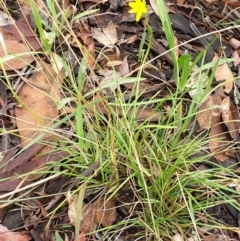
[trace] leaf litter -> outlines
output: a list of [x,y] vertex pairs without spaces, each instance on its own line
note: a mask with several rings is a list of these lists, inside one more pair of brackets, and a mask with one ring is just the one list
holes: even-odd
[[[11,1],[8,6],[12,11],[8,12],[0,6],[0,46],[1,68],[0,103],[2,108],[0,125],[4,132],[13,129],[21,136],[17,138],[3,133],[1,138],[2,168],[0,175],[0,199],[4,201],[11,192],[17,196],[33,198],[39,201],[30,208],[24,205],[19,209],[13,199],[0,206],[2,223],[0,232],[1,240],[53,240],[53,231],[47,227],[49,210],[64,201],[62,196],[55,200],[53,196],[68,190],[67,202],[58,213],[53,215],[52,227],[61,230],[61,226],[71,223],[76,227],[76,215],[80,215],[80,229],[79,240],[89,240],[95,230],[109,227],[120,221],[133,216],[139,212],[139,208],[125,204],[125,211],[119,204],[134,202],[134,193],[130,191],[129,200],[125,201],[126,195],[125,189],[113,198],[105,195],[99,196],[95,189],[85,193],[81,213],[77,213],[77,196],[70,194],[70,190],[77,187],[78,181],[60,175],[46,180],[44,184],[40,183],[33,188],[29,194],[22,191],[25,187],[41,180],[41,173],[26,174],[35,170],[48,170],[50,164],[60,160],[66,160],[73,154],[66,151],[54,151],[59,142],[74,139],[74,131],[69,135],[61,136],[55,124],[63,118],[66,108],[71,115],[78,104],[75,98],[69,97],[66,87],[74,89],[68,84],[72,74],[64,72],[64,64],[69,64],[75,76],[83,71],[88,73],[84,80],[82,91],[86,99],[81,102],[84,108],[92,107],[109,118],[111,111],[119,118],[135,116],[136,123],[147,121],[156,123],[172,111],[170,102],[165,105],[165,115],[154,105],[133,107],[130,105],[123,111],[122,107],[115,105],[113,96],[121,91],[123,99],[131,103],[135,98],[150,99],[154,96],[159,98],[168,96],[174,89],[172,68],[173,62],[170,54],[165,52],[168,48],[159,19],[156,1],[147,1],[148,15],[148,22],[152,26],[154,37],[150,50],[150,58],[163,54],[154,64],[143,69],[141,79],[137,84],[130,81],[119,84],[118,80],[122,77],[134,76],[140,65],[137,59],[139,52],[139,46],[146,23],[143,17],[137,25],[129,13],[127,4],[122,1],[89,1],[77,1],[74,7],[69,0],[54,4],[65,35],[54,39],[54,23],[47,13],[52,10],[42,1],[36,1],[41,20],[45,24],[43,30],[46,36],[53,36],[51,42],[54,59],[48,60],[43,52],[38,58],[35,52],[43,49],[40,36],[34,25],[32,9],[27,1],[19,1],[15,4]],[[180,1],[165,1],[174,31],[174,40],[176,45],[192,38],[200,37],[188,45],[176,48],[176,53],[180,56],[187,51],[194,55],[206,47],[205,63],[221,62],[216,69],[211,68],[214,76],[209,97],[198,103],[198,113],[196,117],[200,131],[207,131],[209,142],[209,150],[217,161],[225,163],[232,158],[237,158],[236,142],[239,138],[239,99],[236,73],[239,69],[239,48],[240,34],[238,29],[233,29],[231,34],[235,38],[228,38],[223,34],[224,42],[218,35],[215,39],[212,35],[201,37],[212,29],[205,20],[208,30],[198,20],[200,6],[195,6],[194,1]],[[217,2],[223,7],[227,5],[230,9],[239,3],[234,1],[228,2],[218,1],[202,1],[201,8],[206,15],[212,17],[211,21],[222,20],[226,13],[212,14],[212,7]],[[193,100],[200,93],[195,90],[199,80],[199,75],[191,79],[188,86],[190,95]],[[66,63],[61,62],[61,67],[55,67],[57,54],[64,56],[59,50],[62,46],[74,54],[65,56]],[[219,233],[211,234],[204,232],[201,240],[229,240],[229,233],[221,237]],[[76,17],[82,10],[95,9],[98,4],[102,12],[94,13],[82,20]],[[132,228],[121,235],[122,240],[136,240],[138,234]],[[70,27],[76,36],[72,37],[66,29],[66,19],[75,19]],[[73,230],[69,229],[60,235],[68,240],[74,240]],[[224,62],[224,57],[235,57],[234,68],[228,62]],[[201,91],[204,92],[209,76],[206,71]],[[89,165],[90,176],[93,172],[99,179],[98,166],[92,169]],[[153,162],[154,176],[161,175],[158,167]],[[102,99],[107,99],[113,106],[110,111]],[[87,68],[83,68],[81,60],[84,55],[87,61]],[[177,233],[171,240],[184,240]],[[63,133],[65,129],[70,130],[71,126],[59,126]],[[15,94],[6,85],[10,83],[14,88]],[[149,40],[145,39],[142,47],[146,48]],[[58,104],[65,99],[70,101],[64,102],[66,106]],[[88,114],[93,116],[94,111],[89,108]],[[33,143],[37,137],[42,143]],[[17,210],[12,217],[11,210]],[[11,231],[19,228],[20,232]],[[73,185],[65,184],[72,181]],[[76,124],[73,116],[72,123]],[[213,41],[212,46],[207,45]],[[61,168],[55,167],[60,172]],[[3,73],[7,73],[8,79]],[[133,235],[133,239],[127,237]]]

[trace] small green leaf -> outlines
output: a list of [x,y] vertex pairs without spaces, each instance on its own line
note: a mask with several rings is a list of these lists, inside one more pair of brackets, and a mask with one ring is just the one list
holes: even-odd
[[63,241],[63,240],[60,235],[59,235],[57,231],[55,233],[55,237],[56,241]]

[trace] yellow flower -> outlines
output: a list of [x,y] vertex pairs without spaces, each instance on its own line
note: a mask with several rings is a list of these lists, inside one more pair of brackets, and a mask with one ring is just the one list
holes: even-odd
[[147,13],[146,2],[145,0],[135,0],[135,2],[131,2],[130,1],[129,6],[133,9],[129,10],[129,13],[135,13],[136,15],[136,21],[138,22],[140,19],[142,15],[143,14]]

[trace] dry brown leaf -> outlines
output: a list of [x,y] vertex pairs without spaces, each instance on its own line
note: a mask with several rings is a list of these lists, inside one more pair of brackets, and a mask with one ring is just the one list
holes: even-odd
[[139,38],[137,34],[135,34],[130,37],[121,41],[121,43],[132,44],[133,43]]
[[[14,27],[17,31],[19,35],[19,42],[20,40],[23,42],[32,50],[36,51],[41,49],[42,47],[41,43],[36,34],[32,29],[29,24],[30,23],[24,22],[20,22],[18,21],[13,28],[14,30]],[[17,33],[15,31],[15,37]],[[25,18],[23,21],[26,20]]]
[[[94,213],[93,215],[94,207],[94,203],[92,203],[86,204],[84,201],[82,205],[82,210],[78,210],[81,212],[81,215],[79,219],[80,223],[80,231],[85,233],[90,231],[90,232],[95,230],[97,226],[97,224],[94,220]],[[77,212],[78,208],[78,195],[74,194],[75,195],[71,195],[70,193],[67,194],[68,208],[68,215],[71,223],[76,227],[77,217],[79,215]]]
[[213,3],[217,1],[218,0],[205,0],[206,3]]
[[225,124],[228,127],[229,133],[232,138],[232,139],[237,140],[239,136],[239,129],[240,125],[239,124],[240,120],[239,115],[237,109],[237,107],[231,102],[230,97],[227,97],[222,100],[221,108],[222,112],[222,117]]
[[82,40],[85,46],[85,47],[83,50],[87,58],[87,62],[90,69],[92,69],[95,64],[95,44],[93,38],[90,34],[89,28],[86,24],[81,21],[79,23],[79,29],[80,33],[79,36]]
[[32,29],[31,28],[27,23],[17,22],[16,23],[7,25],[5,26],[0,27],[0,31],[2,34],[5,40],[10,39],[15,40],[19,42],[24,38],[29,37],[36,36]]
[[39,50],[41,47],[40,41],[38,39],[36,34],[33,30],[35,26],[34,25],[34,21],[31,20],[33,20],[32,11],[30,4],[28,1],[21,1],[17,0],[17,4],[21,5],[21,12],[20,17],[17,21],[12,23],[5,26],[0,27],[0,31],[3,35],[4,40],[9,39],[16,40],[25,44],[31,48],[33,50]]
[[[40,60],[36,68],[41,70],[39,72],[35,72],[27,81],[20,90],[18,95],[20,100],[23,105],[21,108],[15,107],[16,121],[18,127],[22,142],[22,146],[26,146],[33,139],[40,135],[41,133],[46,132],[45,128],[50,127],[54,122],[52,121],[57,120],[58,114],[57,106],[55,101],[60,100],[60,91],[59,86],[62,82],[61,73],[56,73],[51,66],[45,63]],[[35,130],[27,130],[33,128]],[[45,136],[51,135],[50,133]]]
[[79,30],[79,34],[78,35],[82,40],[84,45],[88,46],[89,45],[90,45],[93,40],[90,34],[89,28],[88,25],[87,25],[82,21],[80,21],[78,26]]
[[186,1],[187,0],[177,0],[177,4],[184,4]]
[[23,233],[19,232],[12,232],[6,227],[0,224],[0,241],[27,241],[32,240],[32,237],[30,237]]
[[0,26],[5,26],[13,23],[14,22],[12,18],[7,14],[1,11],[0,12]]
[[87,204],[83,202],[82,213],[81,212],[80,227],[80,231],[89,232],[93,231],[97,228],[97,224],[94,219],[94,213],[93,215],[94,207],[94,203],[89,203]]
[[22,21],[18,21],[13,24],[12,24],[5,26],[0,27],[0,31],[2,34],[5,41],[8,39],[13,40],[17,40],[15,41],[21,42],[25,44],[31,48],[33,50],[38,50],[41,48],[41,44],[33,30],[31,29],[30,25],[26,22],[26,18],[23,18]]
[[198,111],[197,116],[197,120],[199,125],[201,129],[209,129],[212,125],[212,121],[211,110],[210,112],[209,107],[212,103],[212,96],[208,96],[210,97],[204,102],[202,104],[199,108]]
[[[9,55],[12,54],[17,56],[15,57],[14,55],[10,60],[8,60],[3,62],[3,68],[6,70],[22,69],[24,67],[28,65],[34,61],[34,57],[33,56],[29,50],[24,44],[17,41],[16,40],[6,39],[4,42],[4,47],[0,42],[0,57],[4,57]],[[0,65],[0,69],[2,69],[2,65]],[[16,55],[21,54],[21,56],[18,56]]]
[[146,80],[147,81],[142,81],[136,85],[136,83],[132,82],[128,83],[124,83],[123,85],[126,89],[130,90],[143,92],[145,90],[150,89],[153,85],[152,83]]
[[219,85],[217,89],[215,89],[215,93],[219,95],[221,98],[221,100],[225,98],[226,97],[226,93],[224,91],[224,87],[221,85],[220,87]]
[[232,54],[232,57],[235,58],[235,59],[233,63],[234,67],[237,67],[240,63],[240,59],[238,51],[234,51]]
[[229,43],[230,46],[235,50],[237,50],[240,46],[240,41],[238,39],[232,38],[231,38],[228,43]]
[[[148,107],[139,106],[137,109],[136,116],[137,120],[140,121],[144,121],[146,120],[155,122],[161,120],[162,118],[162,114],[158,112],[155,112],[152,108]],[[134,108],[130,108],[128,112],[127,113],[127,117],[133,116],[132,115]]]
[[123,59],[122,63],[119,68],[119,73],[121,77],[123,77],[128,74],[129,74],[130,70],[129,69],[128,59],[127,61],[128,56],[125,56],[124,61]]
[[[111,45],[113,46],[109,46],[103,50],[101,54],[99,55],[97,59],[98,63],[100,63],[100,66],[103,68],[105,68],[105,65],[110,64],[111,64],[111,61],[114,61],[119,60],[120,54],[120,52],[118,48],[114,45],[115,46]],[[113,67],[112,65],[111,67]]]
[[35,51],[39,51],[43,48],[42,47],[38,39],[34,36],[32,36],[24,38],[26,39],[26,40],[27,47],[28,45],[30,49]]
[[[240,239],[240,228],[236,228],[235,231],[238,235],[238,240],[237,241]],[[235,241],[234,239],[233,241]]]
[[229,97],[225,97],[222,101],[221,106],[221,110],[223,115],[226,115],[230,110],[230,98]]
[[106,65],[108,68],[116,67],[121,65],[122,63],[122,61],[118,60],[114,60],[112,61],[108,61]]
[[112,21],[111,21],[107,24],[109,25],[105,28],[92,28],[92,34],[93,38],[97,40],[98,42],[103,44],[104,46],[115,45],[113,44],[117,43],[117,33],[116,28]]
[[68,8],[69,8],[70,4],[70,0],[63,0],[62,2],[61,0],[62,9],[65,10]]
[[[20,19],[18,19],[18,22],[22,22],[24,23],[28,22],[30,26],[31,25],[35,25],[32,20],[33,19],[32,10],[31,6],[29,1],[23,0],[18,0],[18,2],[21,7],[21,13],[22,13],[20,17]],[[37,0],[36,1],[37,3]]]
[[78,241],[85,241],[86,239],[86,235],[84,231],[83,231],[79,234],[78,239]]
[[[113,223],[116,219],[116,212],[115,201],[111,200],[109,200],[99,199],[92,203],[87,203],[83,202],[81,213],[80,222],[80,231],[85,233],[86,232],[93,231],[97,228],[97,223],[102,225],[105,227],[107,227],[113,224]],[[67,200],[69,205],[68,208],[68,213],[70,221],[75,227],[76,225],[76,218],[78,214],[77,215],[78,195],[71,195],[69,192],[67,195]]]
[[229,240],[234,241],[233,239],[228,236],[221,234],[210,234],[208,235],[202,235],[203,240],[206,241],[231,241]]
[[[231,91],[233,87],[233,83],[234,79],[233,75],[227,64],[228,63],[224,63],[224,64],[218,66],[215,73],[215,77],[216,81],[225,81],[224,84],[224,92],[228,93],[228,95]],[[219,58],[216,54],[213,60],[213,61],[217,61]]]
[[229,159],[229,156],[227,155],[228,149],[231,144],[231,138],[224,127],[224,124],[219,124],[212,127],[209,134],[209,140],[210,140],[209,144],[209,148],[210,152],[214,154],[214,157],[218,159],[219,161],[223,162]]
[[172,241],[184,241],[184,240],[182,236],[182,234],[181,236],[178,232],[178,234],[176,234],[172,237]]
[[175,53],[177,57],[179,57],[180,51],[178,45],[179,47],[178,40],[178,39],[175,35],[174,38],[174,44],[176,47],[174,50]]
[[[45,152],[45,155],[43,155],[33,158],[29,160],[31,158],[26,158],[26,161],[22,162],[22,158],[17,158],[20,156],[18,156],[13,160],[17,159],[15,163],[17,163],[16,168],[10,170],[12,171],[8,172],[5,172],[0,174],[0,178],[1,180],[8,177],[12,177],[14,176],[16,177],[12,179],[8,179],[5,181],[1,181],[0,184],[0,191],[4,192],[7,191],[7,192],[12,191],[17,187],[20,188],[19,184],[24,185],[28,184],[30,182],[32,183],[33,179],[34,181],[42,175],[37,172],[34,172],[34,170],[39,169],[44,170],[44,169],[47,165],[47,163],[52,162],[58,161],[70,155],[69,154],[68,152],[61,152],[57,151],[55,152],[51,152],[51,154],[48,153],[50,152]],[[33,152],[32,148],[34,145],[38,145],[38,143],[37,143],[28,148],[22,153],[19,155],[29,155],[25,152]],[[33,173],[35,174],[27,175],[25,177],[23,182],[23,180],[20,176],[27,173]],[[44,146],[42,150],[46,149],[45,148]],[[6,170],[9,167],[7,166]],[[18,178],[15,176],[19,176]]]
[[201,104],[201,105],[198,110],[197,119],[198,122],[202,130],[203,129],[208,129],[220,122],[221,118],[221,111],[220,107],[221,101],[221,97],[216,93],[212,94],[214,95],[209,96],[207,100]]
[[66,196],[68,204],[68,213],[69,219],[72,225],[75,226],[76,222],[76,211],[77,207],[78,197],[75,193],[75,195],[71,195],[71,194],[69,191]]
[[94,221],[103,225],[103,227],[106,227],[111,226],[116,219],[117,214],[116,213],[115,201],[113,200],[108,200],[100,199],[97,203],[94,209]]

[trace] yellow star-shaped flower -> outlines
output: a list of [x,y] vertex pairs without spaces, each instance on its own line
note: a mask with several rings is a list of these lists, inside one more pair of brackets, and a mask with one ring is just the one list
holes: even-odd
[[136,15],[136,21],[138,22],[140,19],[142,15],[143,14],[147,13],[146,1],[144,0],[140,1],[142,0],[135,0],[135,2],[131,2],[130,1],[129,6],[133,9],[129,10],[129,13],[135,13]]

